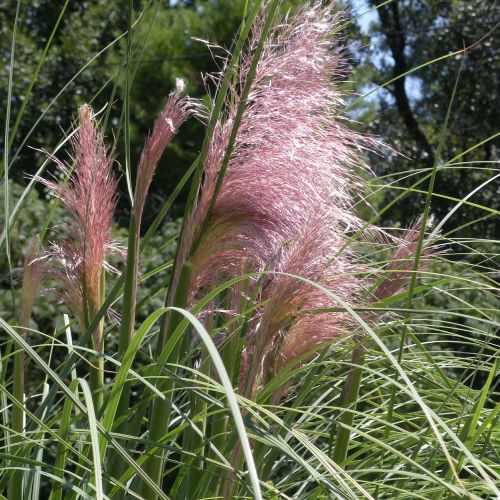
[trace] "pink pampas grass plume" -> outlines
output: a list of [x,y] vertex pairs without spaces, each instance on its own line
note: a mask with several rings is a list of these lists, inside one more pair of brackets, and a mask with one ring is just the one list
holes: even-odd
[[[332,254],[346,241],[329,226],[330,213],[311,221],[305,233],[299,236],[285,248],[271,265],[271,270],[268,280],[264,282],[260,298],[264,304],[258,324],[255,328],[250,330],[245,347],[245,355],[251,359],[260,361],[260,368],[254,362],[250,363],[249,373],[241,372],[241,380],[254,380],[256,384],[252,390],[244,391],[248,397],[252,397],[261,385],[265,384],[269,377],[298,357],[335,338],[346,334],[349,323],[346,313],[326,313],[318,315],[310,312],[316,309],[341,308],[345,303],[352,307],[358,300],[364,285],[364,280],[358,276],[360,269],[354,254],[346,252],[339,257]],[[324,321],[321,329],[315,323],[319,321]],[[330,290],[333,296],[327,295]]]
[[59,279],[63,286],[59,293],[78,320],[83,328],[97,313],[101,305],[101,278],[106,255],[112,249],[110,232],[116,201],[117,178],[112,173],[113,158],[105,144],[102,134],[98,131],[91,107],[86,104],[79,109],[79,128],[72,142],[74,168],[56,159],[58,166],[68,181],[57,183],[41,179],[43,183],[49,187],[62,202],[64,207],[72,219],[69,225],[69,238],[58,244],[54,242],[47,257],[49,273]]
[[[274,369],[276,374],[287,366],[309,354],[313,354],[315,349],[319,349],[336,339],[352,333],[362,333],[360,326],[354,318],[347,312],[310,313],[306,311],[304,315],[298,316],[284,336],[283,341],[277,354]],[[373,294],[376,300],[382,300],[395,295],[403,290],[407,285],[413,271],[415,254],[421,229],[421,219],[404,232],[402,239],[395,239],[397,246],[392,258],[385,271],[388,275],[376,288]],[[334,282],[327,282],[325,288],[330,289],[336,296],[340,297],[343,304],[347,304],[351,307],[367,307],[371,306],[371,300],[355,295],[369,284],[367,279],[362,280],[353,276],[350,280],[346,280],[344,287],[340,287]],[[310,305],[312,309],[343,308],[340,304],[335,304],[323,294],[314,291],[311,295]],[[424,240],[422,255],[418,270],[422,270],[429,266],[437,251],[428,240]],[[383,313],[379,314],[375,311],[361,312],[360,314],[367,322],[375,323]],[[359,263],[352,261],[350,271],[353,275],[360,271]],[[344,270],[340,275],[346,278],[350,274]]]
[[126,273],[132,281],[125,286],[124,303],[125,308],[120,336],[119,352],[124,350],[133,334],[134,328],[139,261],[141,224],[145,201],[155,172],[161,157],[167,146],[176,134],[183,122],[199,108],[196,102],[186,97],[182,97],[185,84],[183,80],[177,79],[177,90],[170,94],[165,107],[155,121],[152,131],[146,140],[141,156],[137,172],[133,206],[133,212],[130,223],[129,234],[129,252],[126,266],[133,266],[131,274]]
[[[341,118],[342,98],[339,86],[345,75],[346,62],[343,51],[332,49],[342,19],[317,3],[290,19],[284,18],[277,22],[265,44],[250,91],[226,173],[214,203],[215,190],[239,103],[260,31],[259,23],[254,28],[254,37],[241,57],[240,78],[215,129],[204,165],[204,178],[197,206],[189,217],[180,244],[180,261],[190,258],[193,264],[191,301],[199,291],[212,288],[222,281],[246,272],[266,272],[259,291],[255,280],[248,295],[256,291],[256,312],[247,331],[240,374],[240,391],[251,399],[271,375],[340,337],[359,330],[356,322],[342,306],[367,307],[372,303],[367,297],[370,281],[359,276],[370,272],[357,255],[355,244],[346,250],[349,234],[364,225],[355,213],[354,200],[364,185],[357,172],[364,167],[361,153],[364,148],[376,147],[377,143],[350,130]],[[403,261],[415,248],[414,228],[406,234],[391,266],[395,272],[392,280],[380,285],[377,293],[386,296],[405,285]],[[332,294],[317,289],[307,281],[317,283]],[[371,233],[382,234],[377,228],[371,228]],[[320,309],[337,311],[316,313]],[[374,321],[373,315],[366,315],[367,320]]]
[[195,101],[187,97],[182,97],[185,86],[184,80],[178,79],[176,90],[170,94],[166,105],[156,120],[151,133],[146,140],[141,156],[137,172],[137,177],[134,204],[134,208],[136,219],[139,226],[141,219],[145,201],[149,188],[159,161],[167,146],[176,134],[183,122],[199,108]]
[[[250,271],[281,271],[335,287],[338,295],[350,305],[359,293],[361,282],[350,277],[352,255],[346,251],[336,255],[345,242],[345,233],[362,225],[353,210],[353,197],[363,184],[356,173],[358,167],[364,168],[359,150],[373,143],[350,130],[339,117],[343,99],[337,86],[344,77],[346,63],[342,51],[332,49],[332,34],[338,30],[341,18],[318,4],[290,19],[286,18],[277,22],[266,42],[249,95],[225,176],[214,204],[215,187],[227,149],[241,90],[245,83],[260,30],[259,23],[254,28],[254,37],[241,57],[240,80],[228,102],[211,140],[204,166],[204,180],[197,206],[187,221],[180,245],[179,261],[191,258],[193,265],[192,300],[200,289],[210,288],[222,280]],[[267,369],[275,364],[272,357],[288,331],[295,332],[290,339],[299,338],[300,325],[307,325],[304,318],[293,331],[293,324],[305,315],[304,311],[325,303],[312,286],[298,279],[276,274],[266,280],[258,299],[264,305],[253,322],[246,340],[244,358],[258,360],[252,364],[243,359],[241,379],[256,377],[257,381],[247,394],[252,397],[259,384],[265,382]],[[291,342],[284,346],[295,352]]]
[[28,327],[30,320],[31,314],[35,300],[38,294],[43,277],[43,261],[39,258],[40,240],[38,235],[32,238],[26,257],[22,273],[22,285],[20,307],[19,324],[23,327]]
[[[381,300],[395,295],[403,290],[406,286],[412,275],[415,263],[415,256],[418,246],[418,242],[422,227],[422,219],[418,219],[409,229],[408,227],[400,241],[397,241],[397,247],[385,271],[386,276],[383,280],[376,288],[373,294],[376,300]],[[433,257],[438,253],[438,249],[428,240],[424,238],[421,256],[417,272],[427,267],[430,263]],[[428,226],[432,225],[432,221],[429,221]]]
[[[276,23],[259,62],[226,174],[212,213],[208,214],[216,181],[226,149],[239,96],[235,89],[233,106],[229,101],[224,118],[219,123],[211,142],[204,168],[205,177],[198,205],[191,217],[181,244],[185,255],[192,254],[194,279],[193,291],[213,281],[214,277],[234,276],[241,272],[243,262],[253,270],[262,270],[280,251],[285,244],[303,232],[313,217],[328,210],[338,231],[359,226],[359,221],[352,211],[352,196],[361,184],[355,172],[355,166],[362,166],[359,151],[367,141],[343,125],[337,117],[342,100],[336,85],[343,79],[345,62],[342,52],[332,49],[331,33],[338,28],[340,18],[318,4],[290,20],[284,19]],[[241,56],[240,87],[244,85],[252,55],[251,50],[259,36],[258,25],[248,51]]]

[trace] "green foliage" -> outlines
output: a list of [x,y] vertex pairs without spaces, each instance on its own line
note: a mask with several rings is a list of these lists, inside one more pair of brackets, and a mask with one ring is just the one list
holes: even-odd
[[[499,6],[494,2],[471,1],[435,2],[419,2],[411,0],[396,0],[383,5],[369,16],[373,20],[367,28],[364,21],[357,21],[365,26],[360,40],[366,45],[360,56],[361,63],[357,68],[357,81],[365,83],[364,90],[370,90],[406,72],[412,72],[378,91],[354,110],[373,133],[385,139],[398,153],[385,155],[382,162],[376,155],[371,158],[371,165],[378,174],[392,174],[425,168],[432,168],[442,125],[461,64],[460,80],[439,163],[461,155],[456,162],[437,176],[432,211],[440,218],[444,217],[454,205],[455,200],[467,197],[474,190],[493,177],[498,156],[498,138],[478,144],[498,133],[499,74],[500,54],[496,25],[500,12]],[[488,215],[481,206],[499,210],[496,180],[483,186],[469,199],[479,206],[468,206],[466,221],[472,221]],[[493,236],[499,232],[498,221],[491,217],[464,228],[463,234],[476,237]],[[398,221],[410,221],[418,210],[418,200],[416,204],[399,204]],[[356,2],[362,12],[361,4],[375,8],[381,1]],[[455,227],[464,222],[452,219]],[[414,179],[402,183],[407,187]]]
[[[371,158],[379,177],[371,180],[368,198],[358,200],[356,207],[365,220],[382,220],[397,229],[418,213],[427,197],[441,234],[442,251],[433,266],[417,274],[414,288],[369,307],[369,313],[385,312],[384,321],[366,323],[363,311],[341,304],[355,326],[349,334],[270,378],[252,400],[237,392],[243,334],[256,311],[250,296],[237,318],[225,313],[230,288],[238,283],[244,291],[249,274],[218,285],[186,310],[189,267],[186,263],[177,289],[170,287],[186,196],[182,190],[155,231],[147,232],[163,203],[197,155],[205,135],[204,125],[193,121],[170,146],[154,179],[143,223],[134,337],[120,358],[117,354],[119,322],[110,310],[120,313],[124,288],[124,255],[114,255],[110,263],[118,273],[106,272],[105,299],[99,316],[83,332],[72,317],[64,329],[63,314],[70,312],[48,292],[40,295],[33,312],[32,330],[25,339],[16,324],[21,282],[11,280],[3,235],[0,258],[0,495],[13,495],[9,480],[23,476],[24,498],[134,498],[141,490],[146,498],[258,498],[494,499],[500,497],[499,352],[498,245],[495,222],[499,213],[495,165],[483,161],[498,161],[495,142],[481,142],[497,133],[495,112],[498,47],[491,38],[468,53],[447,128],[442,126],[459,63],[455,58],[430,64],[417,74],[421,95],[410,97],[411,110],[434,155],[442,132],[446,141],[437,162],[437,185],[429,187],[429,158],[395,102],[393,86],[373,99],[359,100],[352,112],[414,161],[393,154]],[[118,38],[126,27],[128,14],[120,2],[94,1],[68,4],[12,143],[9,183],[0,190],[0,231],[8,231],[11,267],[21,268],[30,239],[47,227],[44,244],[64,236],[68,215],[40,189],[26,192],[24,173],[34,173],[46,157],[25,145],[54,149],[78,104],[94,99],[96,109],[107,105],[100,118],[122,164],[124,147],[130,147],[135,167],[144,139],[178,76],[187,79],[189,93],[210,102],[198,73],[214,70],[223,51],[215,47],[213,59],[204,45],[189,37],[202,37],[229,48],[241,20],[245,1],[135,2],[131,67],[125,65],[126,40]],[[464,35],[470,44],[486,32],[497,7],[487,2],[394,2],[407,35],[405,53],[407,70],[457,48]],[[12,114],[15,119],[64,1],[22,4],[17,42]],[[89,363],[97,354],[86,340],[105,316],[104,386],[102,408],[94,408],[95,386],[88,381]],[[388,57],[373,65],[373,54],[357,67],[358,81],[383,84],[394,76]],[[12,15],[17,3],[8,0],[0,8],[0,60],[6,66],[10,53]],[[15,350],[22,350],[26,358],[26,401],[13,398]],[[367,267],[378,269],[382,279],[390,257],[386,247],[375,242],[363,249]],[[120,198],[120,226],[113,227],[113,238],[125,245],[130,208],[125,194]],[[126,74],[132,82],[130,97],[130,143],[123,139]],[[20,440],[13,438],[12,405],[26,414],[26,426]],[[368,36],[379,39],[379,51],[385,51],[389,24],[374,24]],[[45,112],[54,97],[109,42],[114,45],[86,68]],[[12,210],[28,194],[12,225],[6,224],[5,203]],[[0,100],[5,103],[8,89],[6,71],[0,75]],[[159,477],[149,476],[151,455],[159,456]],[[195,316],[207,307],[215,312],[209,320]],[[130,403],[123,409],[120,397],[130,388]],[[174,312],[164,305],[167,293],[173,295]],[[491,178],[471,199],[470,191]],[[348,36],[360,37],[352,23]],[[150,432],[153,418],[162,423]],[[154,416],[148,407],[162,410]]]

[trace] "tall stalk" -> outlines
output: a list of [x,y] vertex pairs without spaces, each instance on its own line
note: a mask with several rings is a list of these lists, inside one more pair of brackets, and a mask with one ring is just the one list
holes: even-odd
[[[90,339],[91,346],[95,351],[95,355],[91,356],[90,360],[89,377],[89,386],[92,393],[93,403],[96,415],[99,417],[103,408],[104,400],[104,319],[102,318],[98,324]],[[102,306],[103,297],[105,297],[105,273],[102,269],[100,277],[100,285],[98,305],[97,310],[92,310],[92,315],[88,321],[87,328],[92,319],[96,316],[98,311]]]
[[[13,395],[17,401],[24,405],[24,351],[17,345],[14,355],[13,390]],[[12,417],[11,424],[12,428],[11,445],[11,452],[16,454],[18,446],[22,443],[24,439],[23,435],[24,429],[25,414],[23,409],[13,404],[12,407]],[[24,474],[23,470],[17,470],[13,472],[8,489],[8,500],[17,500],[23,498],[23,480]],[[25,338],[26,334],[25,330],[20,334]],[[19,466],[14,461],[13,466]]]
[[[162,437],[166,434],[169,426],[172,407],[171,403],[167,400],[159,398],[155,398],[153,403],[151,416],[149,422],[149,440],[155,442],[160,442]],[[183,264],[180,275],[173,302],[174,307],[185,309],[187,302],[191,277],[191,263],[188,261]],[[156,484],[161,487],[163,464],[163,455],[162,450],[158,450],[144,464],[143,469]],[[177,312],[170,312],[168,316],[168,327],[166,333],[168,339],[179,325],[183,318],[181,314]],[[158,385],[159,390],[167,397],[173,397],[173,392],[175,388],[175,384],[173,378],[169,378],[161,381]],[[144,497],[152,500],[157,498],[156,493],[144,482],[140,482],[139,493]],[[181,351],[181,346],[183,343],[183,337],[176,344],[172,352],[168,361],[173,364],[177,364]]]
[[[102,343],[98,346],[95,342],[91,341],[92,349],[95,350],[95,354],[90,357],[89,364],[90,362],[89,371],[89,385],[92,395],[94,408],[98,416],[103,407],[104,401],[104,352]],[[100,322],[96,335],[103,339],[103,328]]]
[[[41,277],[41,266],[40,261],[36,260],[39,246],[39,237],[35,236],[32,240],[25,260],[21,296],[19,323],[21,330],[20,334],[23,340],[26,340],[27,332],[29,325],[33,307],[39,288]],[[17,452],[17,446],[21,444],[24,440],[25,414],[24,408],[25,390],[25,362],[24,351],[21,345],[16,344],[16,351],[14,355],[13,390],[13,396],[19,402],[21,406],[12,404],[12,428],[13,432],[11,440],[13,454]],[[16,470],[13,474],[9,483],[8,492],[8,496],[9,500],[16,500],[24,498],[23,489],[23,478],[24,474],[22,470]]]
[[[125,277],[121,327],[120,325],[118,347],[118,359],[122,360],[133,334],[135,316],[136,294],[138,262],[138,237],[134,212],[132,210],[129,227],[127,251],[127,260],[124,272]],[[127,185],[130,198],[133,201],[133,195],[131,175],[130,136],[130,103],[131,73],[132,41],[133,15],[133,0],[128,1],[128,29],[127,34],[126,57],[125,92],[124,101],[124,118],[125,168]],[[128,409],[130,397],[130,386],[128,382],[124,387],[119,403],[117,412],[120,416]],[[119,475],[120,463],[119,457],[115,455],[111,461],[111,470]]]
[[[138,265],[137,261],[138,245],[138,237],[136,227],[135,215],[132,211],[129,228],[127,251],[127,260],[124,273],[125,277],[121,327],[120,327],[118,347],[118,356],[121,361],[129,345],[133,332],[135,316],[136,288],[136,277]],[[128,5],[128,29],[127,34],[126,57],[125,92],[124,101],[124,121],[125,165],[126,178],[129,195],[131,200],[133,200],[133,195],[131,175],[130,136],[130,101],[131,79],[132,38],[133,18],[133,0],[129,0]],[[120,399],[118,413],[119,415],[129,407],[129,383],[124,388]]]
[[365,349],[363,345],[359,344],[353,350],[351,357],[351,364],[352,366],[347,375],[342,400],[343,413],[341,415],[337,424],[337,434],[333,458],[336,463],[340,465],[344,463],[347,457],[352,426],[362,378],[362,374],[365,357]]
[[[135,212],[132,212],[130,221],[128,238],[127,253],[127,259],[124,274],[125,279],[124,284],[124,292],[122,304],[122,318],[119,332],[118,347],[118,359],[122,361],[130,343],[134,330],[137,290],[138,259],[139,253],[139,231],[136,222]],[[125,415],[129,408],[130,404],[130,383],[126,382],[123,388],[119,401],[116,414],[118,418]],[[117,452],[113,452],[110,457],[109,470],[112,477],[120,477],[126,467],[125,463]],[[124,422],[117,430],[123,432],[127,427]]]

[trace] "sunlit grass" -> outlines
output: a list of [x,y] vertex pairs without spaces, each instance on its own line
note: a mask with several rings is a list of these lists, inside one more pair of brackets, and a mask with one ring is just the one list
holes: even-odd
[[[498,391],[498,241],[460,236],[466,225],[460,215],[470,207],[480,211],[486,219],[499,216],[497,211],[473,199],[488,183],[473,187],[469,197],[445,197],[455,204],[443,221],[436,220],[434,234],[442,251],[424,271],[419,266],[426,236],[425,222],[419,235],[417,256],[409,270],[410,288],[362,307],[354,307],[323,286],[297,275],[313,289],[320,289],[350,317],[353,330],[304,355],[268,379],[250,396],[240,389],[238,378],[245,333],[259,312],[258,293],[270,271],[249,272],[216,285],[189,304],[190,261],[179,262],[179,249],[144,275],[135,276],[134,258],[143,270],[158,251],[153,239],[162,235],[162,223],[185,185],[192,183],[181,235],[195,206],[209,144],[237,71],[237,63],[261,1],[251,3],[208,120],[207,134],[198,157],[139,240],[131,223],[127,265],[119,276],[108,275],[101,307],[82,332],[64,308],[55,308],[52,329],[37,331],[17,321],[15,310],[1,312],[0,377],[0,494],[9,498],[206,498],[410,498],[500,498],[500,437]],[[431,216],[433,199],[445,196],[434,191],[434,179],[448,168],[491,171],[490,183],[499,175],[494,164],[462,162],[473,147],[435,165],[434,169],[415,169],[370,180],[368,200],[390,192],[398,194],[371,212],[365,226],[352,232],[339,254],[360,242],[368,227],[390,213],[397,220],[397,204],[415,196],[423,202],[425,220]],[[7,112],[3,169],[4,222],[0,243],[4,253],[15,243],[10,236],[26,207],[34,181],[28,182],[18,200],[11,199],[8,171],[15,166],[16,156],[45,116],[33,117],[34,126],[12,155],[12,137],[26,107],[22,106],[11,130]],[[391,275],[387,268],[391,258],[387,245],[373,241],[363,246],[364,267],[358,274],[382,281]],[[127,80],[123,121],[126,152],[130,148],[129,91],[141,57],[128,42],[123,70]],[[50,201],[40,222],[41,239],[47,245],[49,228],[57,224],[58,201]],[[115,350],[94,351],[88,341],[102,320],[104,342]],[[25,401],[13,387],[21,380],[13,361],[22,353],[25,360]],[[89,362],[98,356],[104,368],[102,385],[89,380]],[[225,314],[231,291],[244,290],[237,315]],[[103,318],[111,307],[121,313],[123,337],[118,345],[119,326]],[[133,190],[129,152],[125,167],[131,198]],[[169,286],[177,265],[180,278],[176,289]],[[144,298],[137,298],[135,286],[147,288]],[[232,144],[223,156],[226,168],[231,156]],[[12,280],[11,292],[16,299],[20,288]],[[68,83],[48,106],[56,106]],[[129,32],[120,36],[100,52],[108,50]],[[380,322],[367,321],[371,314],[384,318]],[[42,176],[49,163],[45,160],[37,173]],[[248,96],[244,90],[240,108],[242,113]],[[249,280],[258,284],[249,297]],[[157,297],[166,307],[151,307]],[[30,92],[39,75],[38,69],[32,77]],[[67,137],[53,151],[66,148]],[[231,133],[237,134],[239,123],[236,119]],[[206,310],[215,311],[207,320]]]

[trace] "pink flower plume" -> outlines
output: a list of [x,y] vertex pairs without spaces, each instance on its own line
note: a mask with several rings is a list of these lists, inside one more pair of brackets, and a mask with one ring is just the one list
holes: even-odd
[[[338,230],[360,226],[351,208],[352,194],[360,185],[354,166],[362,165],[358,151],[366,141],[343,125],[336,117],[342,100],[336,84],[343,78],[345,64],[341,51],[332,50],[332,40],[326,36],[338,27],[340,18],[317,6],[312,10],[304,11],[291,21],[278,22],[272,32],[259,62],[229,165],[211,217],[203,227],[205,233],[200,237],[199,232],[206,218],[227,144],[239,98],[236,92],[234,106],[229,103],[224,119],[220,121],[211,142],[205,165],[205,178],[198,205],[189,223],[190,230],[183,243],[188,248],[199,238],[199,243],[192,257],[197,287],[213,279],[212,273],[231,276],[240,272],[242,262],[250,263],[253,270],[262,270],[287,242],[304,232],[310,220],[320,213],[330,213],[329,225]],[[244,83],[253,54],[251,50],[258,38],[259,26],[255,26],[254,41],[249,44],[250,50],[241,57],[240,88]]]
[[[368,271],[353,245],[348,245],[349,234],[365,225],[356,215],[354,200],[364,187],[358,172],[364,168],[362,149],[377,147],[377,142],[354,132],[342,117],[343,97],[339,87],[345,77],[347,64],[343,51],[336,48],[341,17],[317,3],[293,17],[279,20],[271,31],[258,64],[224,178],[214,203],[213,199],[240,101],[261,31],[261,19],[254,26],[253,36],[240,58],[239,80],[231,89],[231,93],[211,139],[204,165],[204,178],[197,206],[187,220],[180,244],[180,260],[191,258],[193,266],[191,297],[228,279],[247,272],[263,273],[261,279],[252,281],[247,295],[255,298],[255,312],[247,330],[240,372],[240,391],[251,399],[271,375],[335,339],[356,331],[358,325],[344,307],[365,307],[370,304]],[[397,292],[406,282],[408,257],[415,252],[418,230],[415,226],[406,233],[388,269],[394,275],[379,286],[375,294],[379,299]],[[370,232],[381,236],[382,230],[371,227]],[[235,287],[231,294],[242,293]],[[374,314],[365,316],[372,321]]]
[[101,303],[101,276],[106,254],[110,248],[110,232],[116,200],[117,179],[111,171],[113,158],[104,144],[103,136],[97,129],[91,108],[85,104],[79,110],[79,128],[72,141],[74,161],[72,166],[56,160],[61,171],[68,180],[57,183],[41,179],[60,199],[72,219],[69,229],[69,238],[59,244],[53,243],[48,257],[50,272],[63,283],[64,288],[60,293],[81,323],[85,325],[84,311],[86,306],[91,319],[97,312]]
[[[374,291],[374,295],[377,300],[382,300],[397,294],[404,289],[411,277],[415,263],[415,255],[417,250],[419,237],[422,229],[422,222],[420,218],[413,226],[407,229],[399,242],[398,240],[396,249],[385,271],[386,276]],[[431,245],[427,239],[424,239],[418,270],[425,268],[430,263],[430,257],[435,256],[437,249]]]
[[265,383],[272,372],[279,370],[299,357],[328,342],[347,333],[352,322],[346,312],[323,312],[319,313],[314,310],[342,309],[344,304],[354,307],[356,302],[360,300],[361,291],[365,283],[359,276],[360,266],[354,259],[354,255],[347,252],[338,257],[333,254],[344,241],[328,226],[328,214],[312,221],[304,234],[298,237],[280,252],[276,259],[270,266],[272,270],[268,279],[264,279],[260,299],[264,305],[257,325],[250,329],[245,347],[247,354],[255,360],[261,360],[260,366],[253,366],[253,374],[241,373],[242,380],[250,378],[257,384],[246,396],[251,397],[259,387]]
[[178,79],[176,91],[172,92],[169,97],[166,105],[154,123],[153,129],[146,141],[143,149],[138,167],[134,206],[137,221],[140,222],[145,201],[148,191],[159,161],[165,149],[176,134],[179,128],[182,124],[190,115],[194,114],[199,107],[194,100],[182,96],[184,88],[184,82]]
[[34,303],[38,293],[43,276],[43,263],[39,256],[40,239],[37,235],[31,239],[26,257],[22,274],[22,284],[19,322],[21,326],[28,326]]

